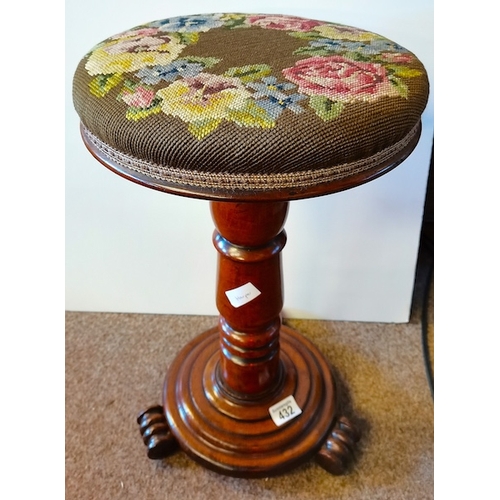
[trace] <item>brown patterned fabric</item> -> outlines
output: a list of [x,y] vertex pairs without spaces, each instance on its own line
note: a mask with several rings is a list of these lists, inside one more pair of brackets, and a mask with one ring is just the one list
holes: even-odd
[[188,194],[219,198],[235,191],[277,192],[298,188],[305,198],[316,185],[327,183],[335,191],[335,183],[397,161],[418,138],[420,118],[428,99],[428,81],[424,67],[414,54],[384,37],[355,28],[327,22],[287,16],[248,14],[210,14],[165,19],[140,26],[111,37],[94,47],[80,62],[74,77],[74,105],[81,119],[84,138],[106,162],[147,184],[150,178],[152,186],[178,186]]

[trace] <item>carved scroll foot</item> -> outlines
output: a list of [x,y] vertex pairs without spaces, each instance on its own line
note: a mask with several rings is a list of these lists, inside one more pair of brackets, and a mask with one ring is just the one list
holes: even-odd
[[170,431],[168,424],[164,415],[162,406],[158,405],[150,408],[140,413],[137,419],[142,437],[147,449],[147,456],[151,459],[162,459],[176,452],[179,448],[178,443]]
[[329,473],[336,475],[340,475],[345,473],[348,467],[354,458],[354,452],[356,444],[360,437],[359,432],[352,422],[346,417],[342,416],[337,421],[330,434],[315,458],[316,462]]

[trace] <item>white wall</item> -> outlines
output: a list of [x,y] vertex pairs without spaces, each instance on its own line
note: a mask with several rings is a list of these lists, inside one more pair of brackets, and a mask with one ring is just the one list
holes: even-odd
[[208,202],[164,194],[126,181],[109,171],[91,157],[79,137],[79,121],[71,101],[71,80],[79,60],[99,41],[138,24],[176,15],[216,12],[254,12],[291,14],[357,26],[393,39],[416,54],[427,68],[431,83],[431,99],[423,117],[423,133],[417,149],[401,166],[377,180],[348,191],[315,199],[291,202],[287,225],[288,242],[283,252],[285,299],[284,313],[287,317],[361,321],[406,322],[409,317],[416,261],[433,133],[433,4],[431,0],[404,2],[393,0],[317,0],[313,2],[279,1],[199,1],[167,2],[155,0],[128,3],[121,0],[66,0],[66,310],[183,314],[217,314],[214,301],[216,260],[217,254],[210,241],[213,229]]

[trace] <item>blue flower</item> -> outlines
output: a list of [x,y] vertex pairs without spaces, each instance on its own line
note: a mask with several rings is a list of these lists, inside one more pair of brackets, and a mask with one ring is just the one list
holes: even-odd
[[250,82],[246,86],[257,91],[252,96],[256,104],[267,112],[273,120],[276,120],[285,109],[289,109],[297,114],[303,112],[303,108],[296,103],[306,98],[306,96],[298,93],[292,94],[286,94],[285,91],[295,89],[296,85],[288,82],[278,83],[277,78],[272,76],[261,78],[261,82]]
[[262,83],[256,83],[254,82],[247,84],[247,86],[257,91],[252,96],[256,99],[273,95],[282,91],[294,89],[296,85],[287,82],[277,84],[277,77],[266,77],[262,79]]
[[149,68],[147,67],[140,70],[136,75],[144,83],[152,85],[156,84],[162,80],[167,81],[173,81],[178,77],[193,77],[199,74],[204,69],[204,65],[200,63],[195,63],[180,59],[166,65],[160,65]]
[[297,114],[303,112],[303,109],[297,102],[306,98],[306,96],[298,93],[289,95],[276,91],[267,95],[265,99],[260,99],[256,101],[256,104],[265,110],[269,114],[272,119],[276,120],[280,115],[284,109],[288,109]]
[[407,52],[404,48],[399,45],[388,40],[373,40],[369,42],[360,42],[324,39],[320,39],[309,42],[311,47],[318,48],[333,52],[357,52],[366,55],[375,55],[384,52]]
[[372,40],[368,46],[367,44],[364,50],[366,53],[373,54],[378,54],[384,52],[396,52],[400,53],[405,52],[409,52],[401,46],[389,40]]
[[184,16],[165,19],[151,24],[153,26],[158,27],[160,31],[169,32],[183,32],[187,33],[200,32],[205,32],[213,28],[216,28],[221,26],[225,23],[219,19],[223,14],[214,14],[212,15],[200,15]]
[[406,52],[408,51],[396,43],[392,42],[389,40],[372,40],[369,42],[352,42],[345,40],[331,40],[327,38],[321,38],[321,39],[310,41],[309,46],[322,49],[332,52],[357,52],[366,55],[372,55],[379,54],[383,52]]
[[334,52],[355,51],[361,48],[367,44],[360,42],[345,41],[339,40],[323,39],[319,39],[310,42],[310,47],[321,48],[330,51]]

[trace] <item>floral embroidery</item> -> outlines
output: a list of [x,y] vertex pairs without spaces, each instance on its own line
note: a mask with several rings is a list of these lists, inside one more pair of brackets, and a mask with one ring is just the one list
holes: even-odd
[[250,83],[246,86],[257,91],[251,97],[257,100],[256,104],[266,110],[275,121],[278,118],[284,109],[289,109],[297,114],[304,111],[302,107],[296,103],[306,98],[306,96],[297,93],[293,94],[285,94],[286,91],[296,88],[296,85],[288,83],[277,83],[277,77],[267,77],[262,79],[262,83]]
[[325,23],[313,29],[325,38],[336,40],[338,39],[356,41],[365,41],[370,42],[377,39],[383,39],[382,37],[366,31],[353,27],[329,23]]
[[225,22],[221,20],[222,14],[213,14],[211,15],[196,15],[171,18],[151,23],[151,26],[155,26],[164,32],[176,32],[185,33],[206,32],[214,28],[221,27]]
[[177,58],[185,46],[179,42],[179,38],[171,34],[162,34],[155,30],[148,29],[127,32],[120,36],[114,37],[108,42],[98,45],[92,52],[85,67],[90,75],[116,75],[131,72],[148,66],[168,64]]
[[249,65],[241,67],[236,67],[228,69],[225,73],[225,76],[237,77],[244,83],[250,82],[255,80],[259,78],[270,74],[272,70],[269,66],[264,64],[258,65]]
[[306,32],[317,26],[324,24],[323,22],[291,16],[287,16],[257,15],[248,16],[248,23],[251,25],[256,25],[263,28],[290,31]]
[[379,64],[359,62],[348,59],[342,56],[319,57],[315,56],[297,62],[294,67],[285,69],[282,72],[285,77],[298,85],[300,92],[309,95],[318,95],[344,102],[351,102],[357,100],[371,101],[384,95],[389,96],[397,96],[398,92],[392,85],[387,76],[385,68]]
[[138,108],[148,108],[151,104],[155,98],[155,94],[154,90],[141,86],[137,86],[133,91],[123,91],[121,96],[122,100],[126,102],[130,106]]
[[122,81],[123,77],[121,73],[115,73],[117,74],[103,75],[99,75],[90,82],[89,87],[91,93],[97,97],[104,97],[108,92]]
[[271,95],[280,91],[285,91],[296,88],[296,86],[292,84],[288,83],[277,83],[277,77],[268,77],[262,79],[262,83],[257,83],[249,84],[248,86],[258,91],[254,95],[255,98],[264,97]]
[[203,70],[205,66],[199,63],[191,63],[185,60],[177,60],[167,65],[142,68],[136,75],[142,82],[153,85],[158,83],[162,80],[167,81],[174,81],[178,76],[187,77],[194,77]]
[[344,53],[351,53],[354,59],[367,59],[378,54],[398,51],[403,51],[404,49],[387,40],[374,40],[370,43],[344,40],[335,40],[320,38],[309,42],[309,46],[298,49],[296,53],[300,54],[305,53],[317,55],[330,55],[335,52]]
[[129,105],[126,114],[127,119],[135,121],[160,112],[161,111],[160,102],[153,88],[143,85],[135,83],[129,80],[125,80],[123,87],[117,98]]
[[[378,35],[347,26],[290,16],[227,14],[212,14],[168,18],[121,33],[97,45],[89,54],[85,67],[92,79],[89,84],[90,93],[99,98],[104,97],[113,89],[118,87],[117,100],[126,104],[126,119],[137,121],[161,113],[178,118],[185,122],[190,133],[200,140],[212,133],[224,122],[231,122],[243,127],[272,128],[283,113],[301,114],[308,108],[320,119],[326,121],[337,119],[350,102],[373,102],[383,97],[408,98],[408,87],[402,79],[420,76],[422,71],[407,66],[415,61],[414,56],[404,48]],[[181,56],[185,48],[198,43],[205,33],[218,27],[228,30],[257,28],[275,30],[303,41],[303,45],[293,53],[298,59],[293,66],[285,68],[273,68],[261,62],[255,64],[230,68],[222,72],[216,70],[222,60],[214,57]]]
[[[223,119],[241,124],[252,124],[252,120],[248,119],[255,111],[250,100],[251,94],[238,78],[201,73],[195,77],[179,80],[157,92],[157,96],[162,99],[161,108],[164,113],[177,117],[188,123],[190,132],[200,139],[216,129]],[[256,125],[264,128],[266,122],[261,119]],[[272,126],[269,121],[268,126]],[[245,123],[245,115],[247,119]]]

